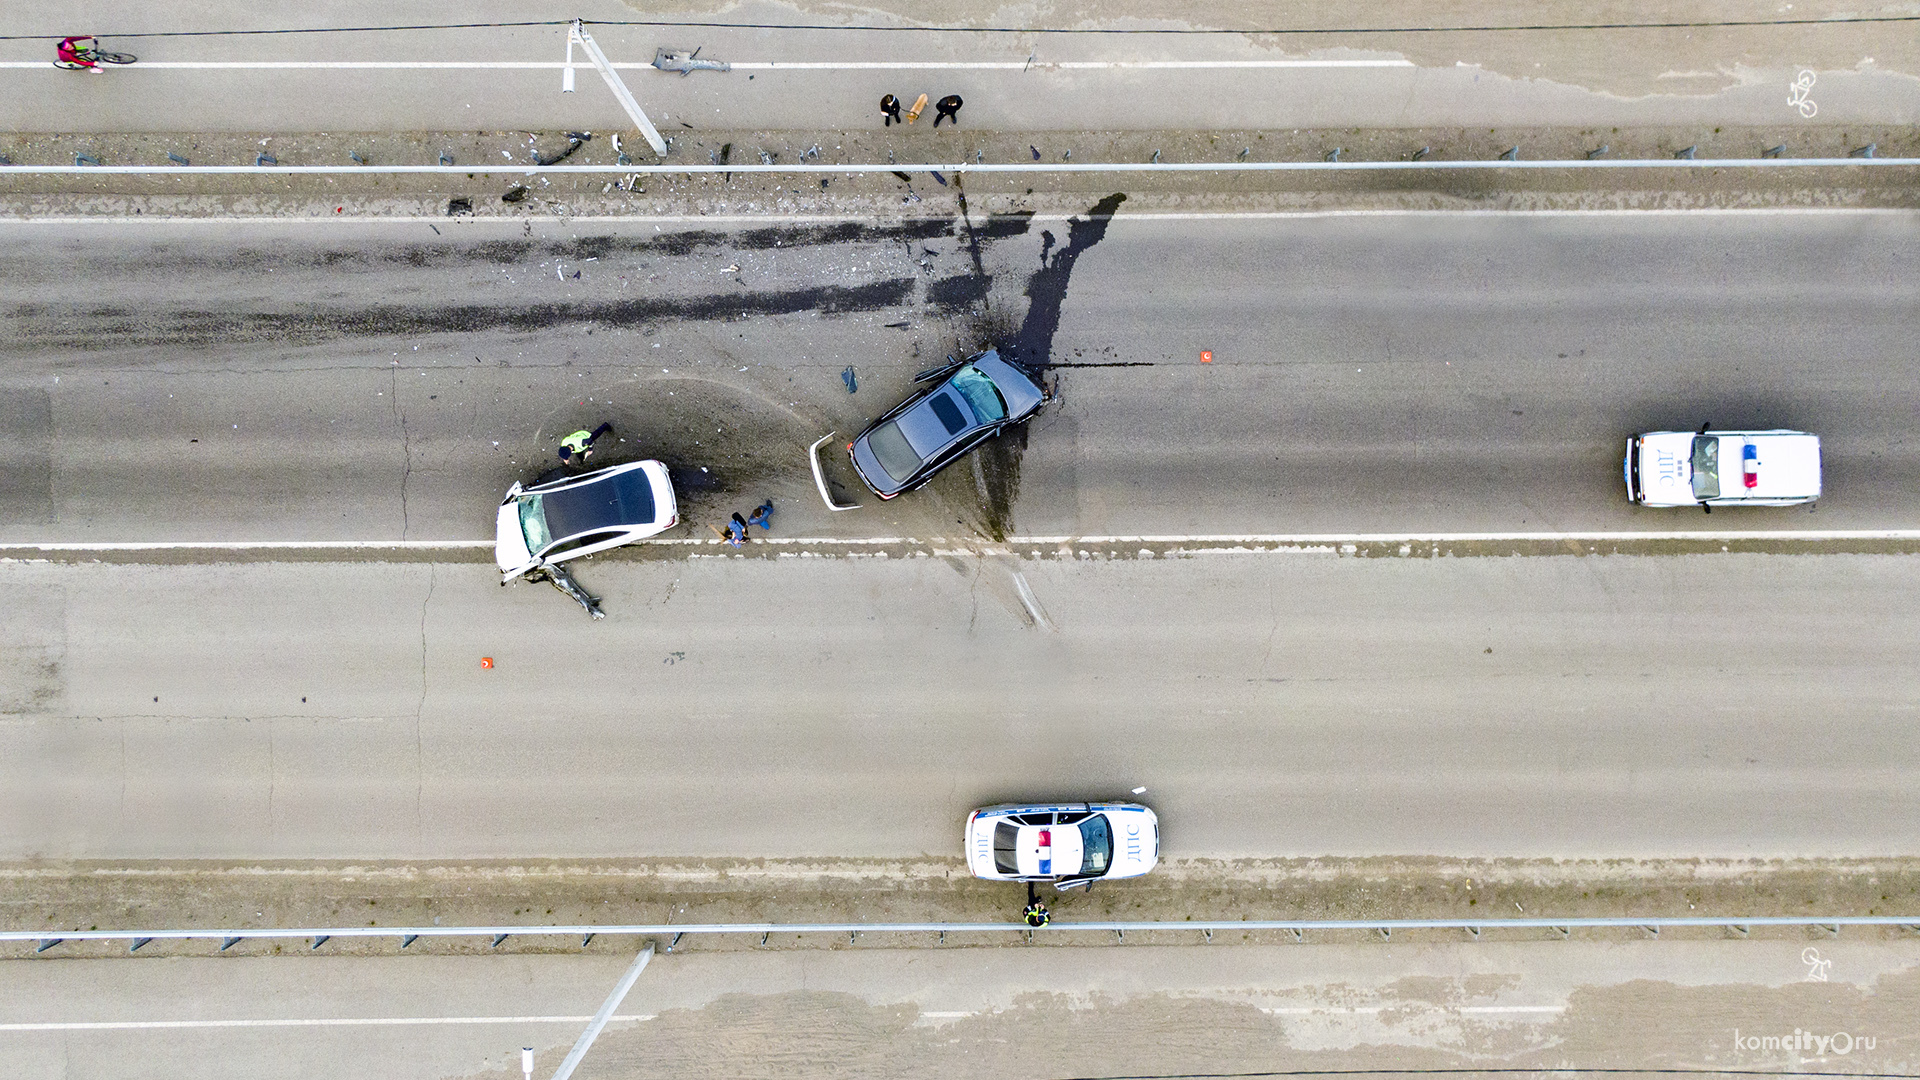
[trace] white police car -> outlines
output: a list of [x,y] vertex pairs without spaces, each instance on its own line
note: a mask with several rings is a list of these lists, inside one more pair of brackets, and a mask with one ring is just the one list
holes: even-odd
[[993,880],[1051,883],[1060,890],[1090,886],[1094,881],[1142,876],[1158,862],[1159,838],[1156,814],[1145,806],[1128,803],[1081,803],[1052,805],[1003,804],[975,810],[967,819],[964,840],[970,872],[976,877]]
[[1818,500],[1823,487],[1819,437],[1793,430],[1729,431],[1709,432],[1704,425],[1698,432],[1654,432],[1632,436],[1628,441],[1623,473],[1631,502],[1652,507],[1703,506],[1787,506]]

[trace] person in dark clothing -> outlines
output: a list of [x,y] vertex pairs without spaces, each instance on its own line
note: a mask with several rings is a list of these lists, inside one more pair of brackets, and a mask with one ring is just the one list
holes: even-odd
[[934,123],[934,127],[938,127],[942,119],[951,120],[957,127],[957,114],[963,104],[962,98],[957,95],[946,95],[935,104],[937,114]]
[[901,104],[898,98],[892,94],[886,94],[881,101],[880,108],[885,117],[884,126],[890,126],[895,123],[904,123],[901,113]]

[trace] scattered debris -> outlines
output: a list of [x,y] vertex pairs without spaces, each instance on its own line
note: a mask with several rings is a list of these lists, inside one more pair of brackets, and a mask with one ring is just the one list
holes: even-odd
[[529,193],[529,188],[524,185],[516,185],[501,196],[502,202],[507,203],[517,203],[526,199]]
[[448,216],[473,215],[473,205],[470,197],[462,196],[456,196],[449,199],[446,211]]
[[651,65],[657,69],[669,72],[678,72],[685,76],[696,70],[705,70],[727,72],[731,70],[730,63],[718,60],[698,58],[702,47],[689,52],[682,50],[666,48],[659,48]]
[[849,394],[857,393],[857,377],[855,369],[851,364],[845,368],[841,374],[842,381],[846,386]]

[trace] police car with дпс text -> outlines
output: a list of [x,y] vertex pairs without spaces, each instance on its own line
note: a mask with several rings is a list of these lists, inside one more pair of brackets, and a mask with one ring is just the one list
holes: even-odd
[[1822,493],[1821,446],[1817,435],[1791,430],[1708,431],[1705,425],[1697,432],[1653,432],[1633,436],[1628,440],[1623,472],[1631,502],[1651,507],[1702,506],[1787,506],[1816,501]]
[[1099,880],[1140,877],[1157,865],[1159,849],[1157,817],[1148,807],[1130,803],[1082,803],[1049,805],[1002,804],[975,810],[966,821],[964,842],[970,871],[975,877],[993,880],[1051,883],[1058,889],[1084,888]]

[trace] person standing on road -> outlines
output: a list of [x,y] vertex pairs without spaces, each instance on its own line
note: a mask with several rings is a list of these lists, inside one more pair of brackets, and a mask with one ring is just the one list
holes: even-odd
[[581,430],[573,432],[561,440],[558,452],[562,465],[584,466],[593,451],[593,445],[598,438],[612,431],[611,423],[607,421],[591,431]]
[[770,518],[773,511],[772,499],[768,499],[755,509],[748,520],[747,525],[758,525],[770,532]]
[[881,99],[880,108],[885,119],[883,126],[890,126],[896,123],[904,123],[901,114],[901,104],[898,98],[892,94],[887,94]]
[[957,113],[963,105],[963,100],[960,96],[950,94],[939,100],[936,104],[936,116],[933,126],[937,129],[942,119],[950,120],[957,127]]

